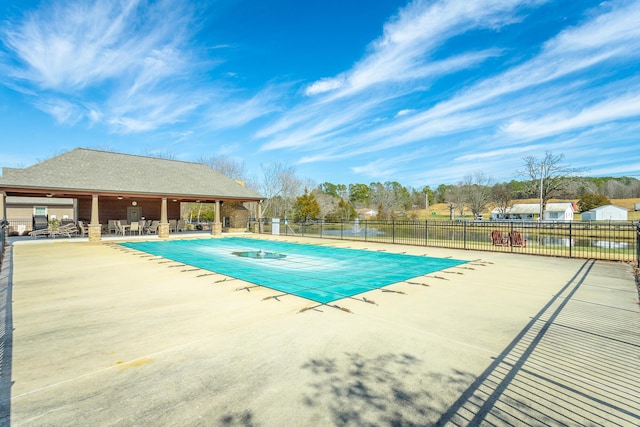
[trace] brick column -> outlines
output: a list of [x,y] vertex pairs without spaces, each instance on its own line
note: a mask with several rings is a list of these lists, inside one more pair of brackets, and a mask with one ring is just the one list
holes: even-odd
[[91,218],[90,223],[88,227],[89,229],[88,235],[89,241],[101,241],[101,225],[99,222],[99,216],[98,197],[97,193],[92,195]]
[[167,198],[162,198],[161,207],[161,216],[159,225],[157,231],[159,238],[165,239],[169,239],[170,230],[170,226],[168,221],[167,202]]

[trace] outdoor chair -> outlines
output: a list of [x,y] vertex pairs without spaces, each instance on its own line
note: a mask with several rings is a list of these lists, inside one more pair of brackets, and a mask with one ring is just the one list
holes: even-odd
[[520,232],[514,230],[509,233],[509,240],[512,247],[516,246],[519,247],[526,247],[527,240],[523,238],[523,237]]
[[178,220],[177,225],[177,231],[180,232],[185,231],[186,227],[185,221],[181,219],[182,220]]
[[147,234],[153,234],[157,233],[157,230],[159,225],[159,221],[152,221],[148,228],[147,229]]
[[75,224],[76,223],[69,223],[52,230],[52,236],[55,237],[55,235],[63,235],[70,238],[72,235],[76,235],[80,232]]
[[176,232],[177,230],[177,220],[169,220],[169,227],[171,232]]
[[108,230],[110,234],[113,233],[117,233],[118,231],[118,229],[116,225],[116,220],[108,220]]
[[32,230],[32,231],[28,233],[33,239],[35,239],[39,236],[43,236],[48,237],[51,233],[51,229],[47,228],[42,228],[44,229]]
[[120,220],[116,220],[115,222],[117,235],[118,234],[120,234],[123,236],[125,235],[126,229],[123,225]]
[[79,229],[81,233],[81,237],[83,237],[88,233],[88,229],[86,225],[85,225],[83,221],[78,221],[78,229]]
[[130,225],[129,232],[130,230],[130,235],[133,235],[135,231],[135,233],[140,234],[141,230],[140,226],[138,222],[132,222]]
[[508,238],[503,236],[502,232],[498,230],[494,230],[491,234],[493,245],[498,246],[508,246],[509,244],[509,240]]

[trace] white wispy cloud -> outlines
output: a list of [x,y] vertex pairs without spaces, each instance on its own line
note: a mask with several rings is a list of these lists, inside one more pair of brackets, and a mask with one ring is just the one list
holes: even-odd
[[[307,95],[312,87],[315,97],[283,115],[278,121],[256,133],[257,137],[267,139],[261,149],[272,150],[287,148],[301,150],[300,163],[367,157],[369,161],[355,170],[364,174],[376,167],[389,172],[386,159],[395,158],[398,170],[415,159],[390,156],[390,150],[402,149],[413,152],[414,146],[427,143],[433,147],[432,152],[455,151],[440,142],[444,138],[458,140],[468,153],[452,155],[456,163],[448,167],[462,171],[481,159],[491,159],[491,163],[557,148],[571,150],[580,141],[574,141],[570,134],[618,121],[640,117],[637,83],[633,77],[605,85],[600,79],[609,79],[616,73],[615,66],[640,58],[640,3],[630,1],[603,3],[578,25],[567,28],[550,39],[532,57],[522,56],[520,61],[507,61],[493,73],[450,92],[447,97],[428,102],[426,107],[404,102],[417,93],[428,94],[433,81],[453,75],[461,70],[470,70],[489,58],[498,58],[506,52],[500,45],[483,50],[460,52],[451,57],[439,49],[453,38],[478,29],[496,31],[525,19],[527,9],[539,6],[545,2],[448,1],[444,2],[413,2],[386,24],[382,36],[371,44],[368,53],[351,69],[307,86]],[[390,119],[374,123],[373,119],[386,115]],[[466,140],[478,142],[476,146]]]
[[220,91],[207,102],[213,106],[208,111],[204,113],[205,126],[210,129],[214,130],[239,127],[247,124],[259,118],[281,110],[284,107],[280,104],[284,95],[288,90],[289,85],[285,84],[273,85],[265,87],[253,96],[247,99],[240,98],[236,92],[228,93]]
[[407,115],[411,114],[416,110],[412,109],[402,109],[396,113],[396,117],[406,116]]
[[317,81],[308,86],[305,90],[305,95],[314,95],[334,90],[339,88],[343,86],[344,82],[339,78],[324,78]]
[[[338,119],[350,110],[356,98],[359,103],[366,102],[371,109],[367,110],[360,109],[360,117],[352,117],[352,121],[363,120],[372,112],[386,103],[407,94],[426,90],[431,81],[453,72],[475,66],[489,58],[499,55],[500,49],[489,49],[478,52],[467,52],[449,57],[434,59],[432,55],[446,40],[474,28],[498,28],[516,20],[515,11],[524,4],[536,4],[540,1],[518,2],[484,1],[476,2],[454,1],[443,1],[435,2],[417,1],[410,4],[385,25],[382,36],[369,47],[370,52],[351,69],[335,77],[327,77],[308,86],[306,94],[321,94],[327,91],[327,96],[293,110],[286,114],[275,124],[257,133],[258,138],[278,135],[262,147],[266,149],[282,148],[289,145],[283,144],[282,140],[293,140],[294,138],[285,136],[288,131],[298,135],[297,127],[314,125],[307,120],[309,110],[322,110],[320,117],[332,116],[340,128],[342,121]],[[302,146],[316,141],[316,135],[309,134],[308,139],[295,137],[295,145]],[[407,85],[401,88],[398,84]]]
[[88,112],[76,104],[67,101],[63,99],[50,98],[46,99],[39,99],[35,104],[37,108],[53,117],[59,125],[60,124],[71,126],[75,124],[83,118]]
[[[9,23],[1,35],[3,43],[16,60],[2,63],[3,73],[10,77],[12,83],[43,97],[54,99],[71,96],[80,104],[54,107],[54,101],[34,101],[42,109],[53,115],[58,122],[77,123],[81,116],[91,124],[104,120],[116,132],[134,132],[145,131],[176,122],[181,115],[193,111],[198,98],[187,77],[199,68],[195,53],[188,44],[192,26],[197,26],[190,6],[182,2],[163,0],[152,2],[140,0],[124,0],[116,2],[108,0],[71,0],[64,2],[55,2],[27,12],[21,19]],[[99,109],[85,110],[80,106],[90,98],[99,105]],[[159,106],[154,102],[171,101],[171,105]]]
[[577,112],[560,112],[530,121],[515,120],[504,127],[504,131],[520,138],[542,138],[567,132],[586,127],[594,126],[603,123],[640,116],[640,93],[633,93],[621,97],[601,102],[583,109]]
[[346,96],[366,89],[374,85],[435,77],[443,72],[449,72],[476,64],[489,57],[495,55],[497,51],[473,52],[457,57],[434,60],[430,55],[440,48],[444,41],[473,29],[486,28],[497,29],[518,19],[514,12],[524,5],[542,3],[542,1],[514,1],[510,2],[487,0],[485,1],[415,1],[403,9],[385,25],[382,36],[371,44],[369,53],[350,70],[344,73],[339,78],[345,82],[335,97]]

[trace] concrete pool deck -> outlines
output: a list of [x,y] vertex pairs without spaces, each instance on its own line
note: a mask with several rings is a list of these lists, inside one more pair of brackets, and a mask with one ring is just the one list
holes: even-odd
[[113,242],[81,243],[57,240],[51,244],[14,244],[7,253],[1,277],[3,336],[0,390],[2,423],[14,425],[211,425],[236,426],[331,425],[439,425],[498,424],[639,425],[640,413],[640,308],[632,268],[629,264],[307,238],[281,237],[276,239],[313,244],[473,260],[467,264],[365,294],[375,305],[354,299],[337,300],[338,308],[322,306],[295,296],[272,298],[278,292],[190,267],[123,248]]

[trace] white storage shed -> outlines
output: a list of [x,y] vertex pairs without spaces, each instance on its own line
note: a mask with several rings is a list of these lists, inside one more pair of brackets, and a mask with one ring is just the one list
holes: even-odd
[[628,210],[624,208],[618,206],[612,205],[605,205],[590,210],[582,213],[582,220],[599,221],[628,221]]

